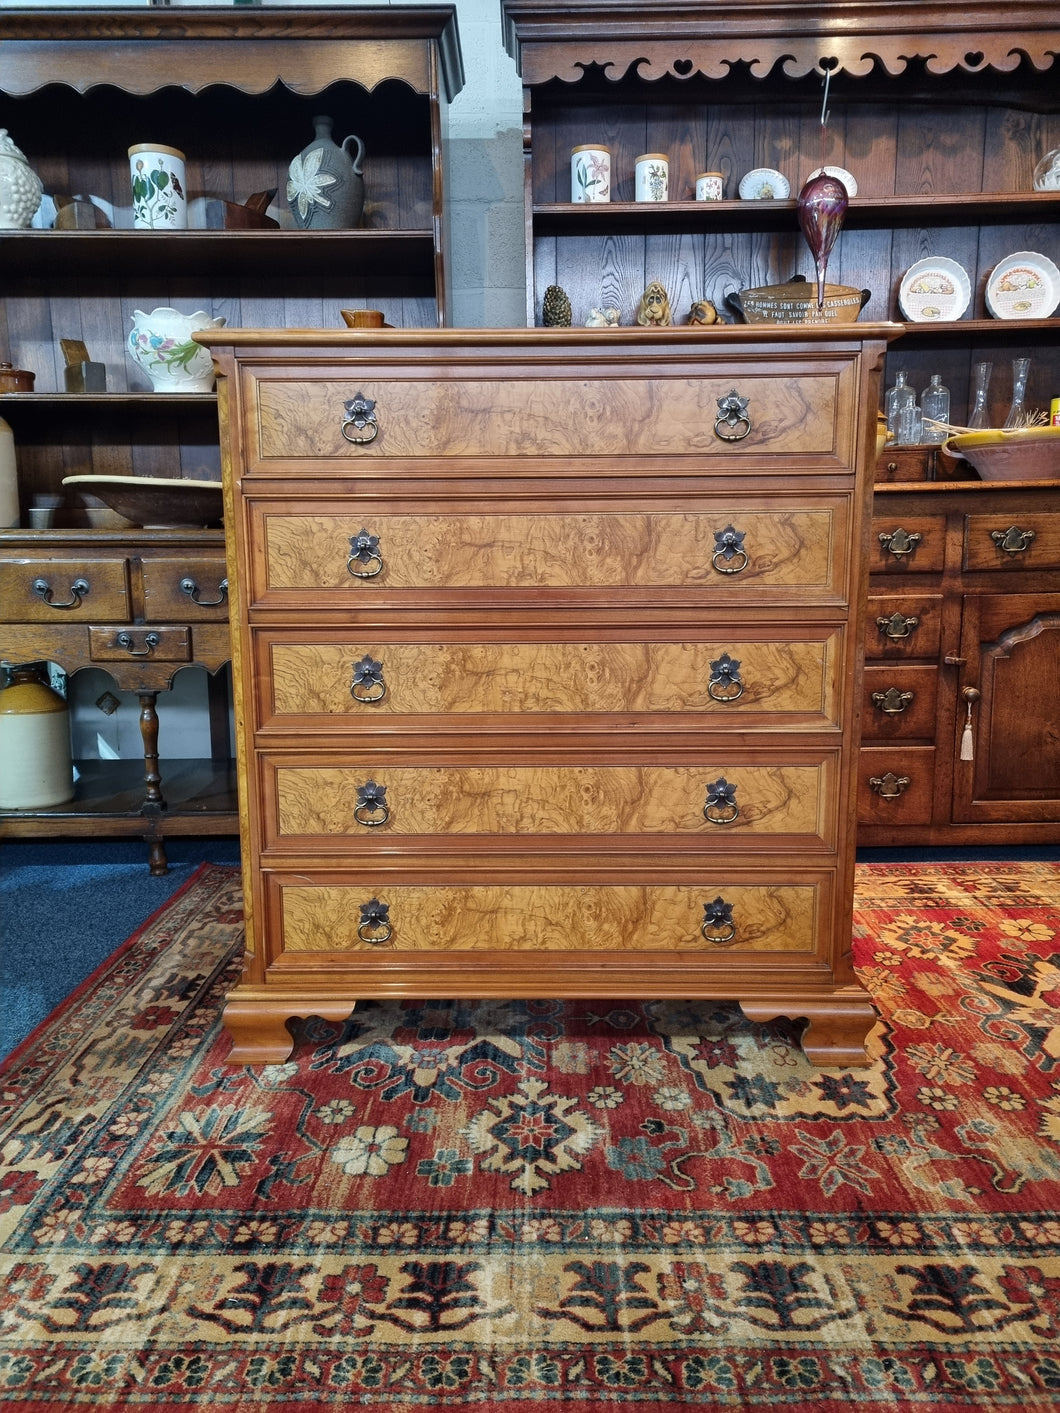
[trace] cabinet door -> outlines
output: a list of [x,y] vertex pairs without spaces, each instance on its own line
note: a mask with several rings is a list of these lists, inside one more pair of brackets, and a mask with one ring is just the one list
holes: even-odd
[[953,813],[954,822],[1060,822],[1060,594],[970,596],[965,598],[962,626],[963,687],[978,689],[982,696],[972,704],[973,760],[959,759],[967,705],[962,697],[956,731]]

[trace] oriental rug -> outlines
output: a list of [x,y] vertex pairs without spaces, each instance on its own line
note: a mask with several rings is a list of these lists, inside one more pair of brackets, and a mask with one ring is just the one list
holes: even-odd
[[226,1067],[220,1001],[238,974],[241,916],[237,870],[208,864],[13,1055],[3,1071],[0,1200],[0,1401],[33,1413],[70,1407],[250,1410],[373,1408],[609,1413],[666,1408],[815,1410],[1042,1410],[1060,1405],[1060,866],[1048,862],[859,866],[855,958],[880,1011],[867,1070],[816,1070],[799,1051],[797,1021],[754,1026],[728,1003],[364,1003],[342,1027],[307,1019],[289,1062],[257,1070]]

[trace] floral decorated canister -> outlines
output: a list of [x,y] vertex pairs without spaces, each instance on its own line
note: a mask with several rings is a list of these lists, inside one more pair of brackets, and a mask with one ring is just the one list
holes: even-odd
[[191,336],[194,331],[221,328],[227,323],[224,317],[212,317],[204,311],[184,314],[171,307],[159,307],[147,313],[136,309],[133,316],[133,326],[128,339],[128,349],[131,357],[150,379],[155,392],[208,392],[213,389],[215,378],[212,358],[208,349],[195,342]]
[[608,203],[611,198],[611,156],[608,148],[594,144],[573,147],[571,154],[571,202],[577,204]]
[[133,222],[136,229],[178,230],[187,228],[187,197],[184,153],[177,149],[161,144],[146,143],[132,146],[128,150],[133,201]]
[[637,202],[659,203],[668,201],[669,162],[665,154],[649,153],[637,157],[635,163],[635,198]]

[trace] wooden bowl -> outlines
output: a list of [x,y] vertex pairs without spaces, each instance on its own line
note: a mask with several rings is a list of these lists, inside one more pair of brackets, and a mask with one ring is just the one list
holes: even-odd
[[970,463],[983,481],[1039,481],[1060,479],[1060,427],[1041,426],[1009,431],[995,429],[964,433],[951,437],[942,445],[948,455],[962,457]]
[[71,490],[94,496],[133,524],[145,528],[179,528],[204,527],[219,523],[222,517],[222,490],[220,481],[99,475],[75,475],[63,478],[63,485]]

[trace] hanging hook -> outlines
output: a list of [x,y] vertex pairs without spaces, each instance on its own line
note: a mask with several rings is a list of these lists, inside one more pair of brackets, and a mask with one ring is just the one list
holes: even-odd
[[826,126],[830,115],[828,109],[828,100],[831,72],[831,68],[827,66],[824,70],[823,91],[820,124],[823,129]]

